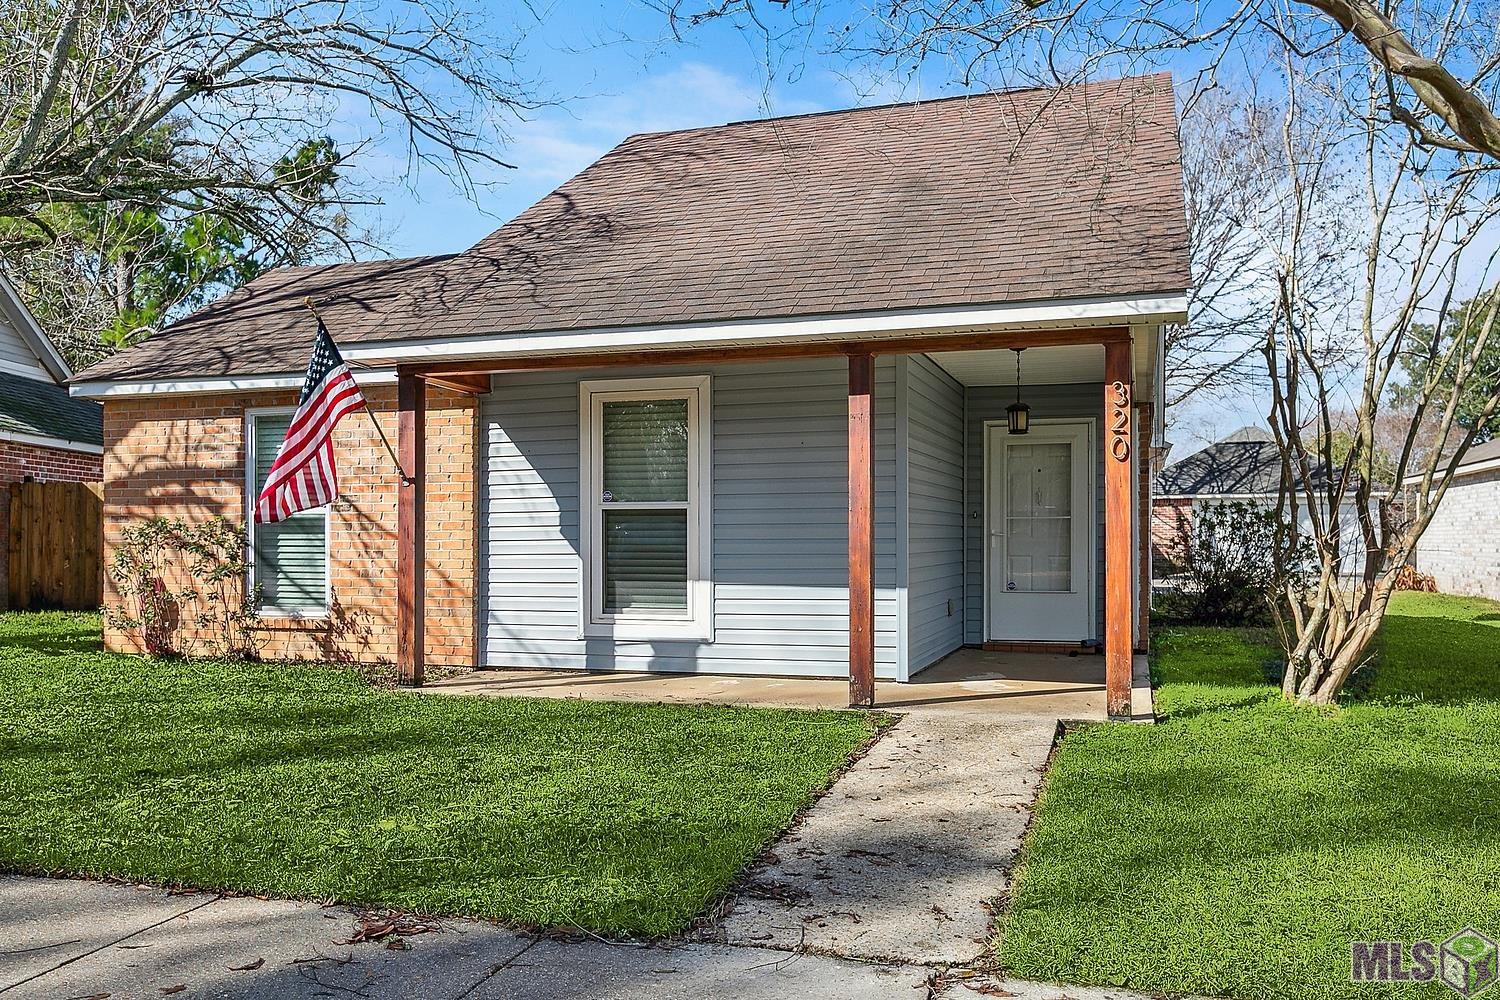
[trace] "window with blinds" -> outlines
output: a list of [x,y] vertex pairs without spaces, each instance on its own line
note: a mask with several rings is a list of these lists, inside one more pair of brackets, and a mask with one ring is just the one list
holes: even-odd
[[584,441],[586,500],[584,519],[585,627],[621,636],[637,625],[634,636],[667,638],[684,632],[701,636],[708,629],[707,384],[706,378],[621,380],[583,384]]
[[248,461],[253,472],[251,479],[252,488],[247,499],[247,521],[251,535],[253,583],[259,583],[261,609],[268,613],[319,614],[326,611],[328,562],[326,508],[298,512],[278,523],[254,524],[253,508],[286,433],[293,412],[253,413],[248,420],[250,424]]

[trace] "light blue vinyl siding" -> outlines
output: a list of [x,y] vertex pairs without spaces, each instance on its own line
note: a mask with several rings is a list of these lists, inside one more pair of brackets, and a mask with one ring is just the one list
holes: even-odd
[[[554,667],[843,677],[848,670],[847,505],[847,364],[842,358],[681,368],[496,375],[481,404],[484,475],[481,509],[482,663],[494,667]],[[712,574],[714,585],[713,641],[586,638],[580,636],[579,467],[579,381],[661,375],[712,375]],[[895,427],[895,361],[886,357],[876,365],[876,675],[895,677],[897,658]]]
[[[322,612],[326,609],[327,583],[327,520],[324,508],[299,512],[279,522],[254,526],[254,578],[261,586],[261,608],[297,613]],[[258,496],[283,441],[292,413],[266,413],[253,415],[254,441],[254,460],[253,495]]]
[[908,544],[907,579],[908,670],[912,675],[964,644],[965,589],[964,584],[964,389],[925,355],[905,359],[906,499]]
[[[984,423],[1006,420],[1005,407],[1015,400],[1015,387],[971,386],[966,389],[967,507],[965,641],[970,645],[984,642],[984,551],[983,547],[984,487]],[[1050,418],[1094,418],[1096,446],[1103,413],[1103,383],[1025,386],[1021,398],[1030,405],[1032,421]],[[1095,468],[1095,556],[1094,569],[1096,596],[1095,641],[1103,636],[1103,502],[1103,452],[1096,447]]]

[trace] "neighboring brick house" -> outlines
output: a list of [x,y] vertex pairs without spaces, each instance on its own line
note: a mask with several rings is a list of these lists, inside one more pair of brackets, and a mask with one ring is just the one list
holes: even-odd
[[[286,427],[317,328],[303,304],[314,303],[403,459],[402,479],[361,411],[345,417],[335,441],[340,496],[331,506],[251,531],[251,582],[259,585],[270,655],[396,660],[403,680],[420,684],[425,663],[849,678],[852,704],[871,704],[875,677],[906,682],[964,645],[1103,648],[1110,714],[1128,713],[1133,648],[1144,642],[1147,460],[1161,433],[1163,327],[1185,321],[1189,273],[1175,100],[1167,73],[1062,88],[1008,92],[633,136],[469,250],[444,256],[275,270],[74,379],[73,393],[105,402],[105,548],[129,522],[155,512],[244,519]],[[108,648],[129,648],[135,637],[110,629]]]
[[10,495],[9,484],[26,481],[68,481],[99,482],[102,478],[102,409],[98,403],[72,397],[62,384],[73,374],[8,281],[0,275],[0,610],[9,605]]
[[1417,570],[1432,575],[1439,589],[1444,592],[1477,595],[1500,600],[1500,439],[1472,447],[1456,472],[1432,520],[1419,541],[1414,563]]
[[[1182,542],[1192,530],[1195,512],[1210,504],[1244,502],[1270,510],[1276,506],[1281,483],[1281,456],[1273,435],[1263,427],[1248,426],[1164,468],[1157,477],[1152,501],[1151,536],[1154,569],[1158,578],[1170,576],[1181,555]],[[1343,573],[1355,573],[1362,567],[1364,547],[1358,524],[1356,504],[1347,500],[1342,507],[1340,521],[1343,531]],[[1313,470],[1313,488],[1322,490],[1325,479],[1322,467]],[[1312,519],[1304,512],[1301,519],[1304,529],[1311,529]]]

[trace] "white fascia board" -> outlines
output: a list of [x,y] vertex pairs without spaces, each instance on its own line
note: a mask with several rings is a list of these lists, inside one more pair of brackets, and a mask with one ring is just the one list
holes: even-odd
[[344,356],[370,362],[408,362],[582,353],[717,346],[762,346],[781,343],[896,338],[907,334],[982,329],[1059,329],[1177,321],[1186,317],[1186,295],[1170,294],[1114,299],[1077,299],[926,310],[893,310],[794,318],[776,318],[660,326],[609,327],[483,335],[455,338],[367,342],[342,346]]
[[[1500,470],[1500,458],[1494,458],[1466,465],[1461,465],[1454,471],[1453,478],[1457,479],[1465,476],[1492,471]],[[1413,474],[1406,477],[1403,481],[1403,485],[1408,487],[1420,485],[1422,478],[1422,474]],[[1441,475],[1441,470],[1434,471],[1434,481]]]
[[[406,339],[344,344],[339,348],[346,359],[376,366],[404,363],[568,354],[581,356],[647,349],[768,345],[807,342],[896,338],[913,333],[983,329],[1061,329],[1185,321],[1187,296],[1177,293],[1115,299],[1085,298],[991,306],[959,307],[937,310],[892,310],[813,317],[767,319],[679,325],[589,328],[437,339]],[[302,375],[277,375],[150,381],[89,381],[72,386],[72,395],[98,399],[136,395],[173,395],[300,387]],[[356,374],[360,384],[394,382],[395,372],[374,370]]]
[[85,453],[95,455],[103,455],[103,446],[47,436],[5,431],[0,431],[0,441]]
[[[76,383],[69,387],[72,396],[96,399],[103,399],[147,395],[184,395],[231,392],[262,391],[281,389],[300,389],[305,381],[305,374],[285,375],[241,376],[163,381],[95,381]],[[396,380],[396,372],[392,370],[355,371],[355,380],[360,386],[394,384]]]
[[20,297],[19,293],[4,275],[0,273],[0,309],[6,313],[23,339],[27,342],[43,367],[59,383],[64,382],[74,374]]

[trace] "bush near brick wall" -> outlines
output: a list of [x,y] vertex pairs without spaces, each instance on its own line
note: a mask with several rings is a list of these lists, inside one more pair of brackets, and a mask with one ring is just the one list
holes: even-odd
[[89,453],[0,440],[0,611],[9,605],[9,542],[10,524],[9,511],[10,499],[8,485],[29,480],[44,482],[99,482],[102,477],[102,456]]
[[[264,618],[265,658],[371,663],[394,660],[396,613],[396,521],[397,469],[373,428],[372,414],[393,444],[397,436],[394,386],[365,388],[371,411],[346,415],[334,435],[340,494],[332,509],[329,542],[332,603],[325,618]],[[104,522],[106,567],[123,525],[153,515],[197,520],[220,514],[237,522],[246,519],[245,454],[246,412],[253,408],[295,405],[296,392],[284,391],[109,400],[105,403]],[[477,408],[475,397],[433,389],[428,391],[426,651],[429,664],[473,666],[476,654],[475,619]],[[106,626],[105,646],[112,650],[139,651],[139,636]],[[181,644],[192,650],[191,623],[180,625]],[[119,600],[111,580],[106,580],[105,604]]]

